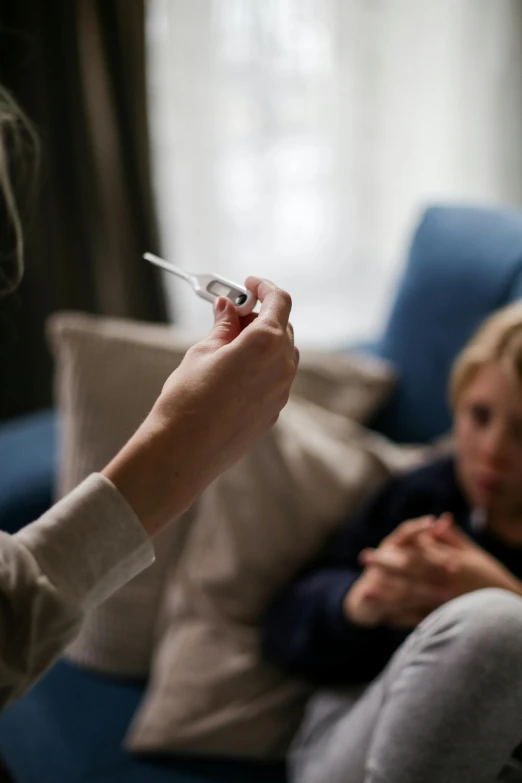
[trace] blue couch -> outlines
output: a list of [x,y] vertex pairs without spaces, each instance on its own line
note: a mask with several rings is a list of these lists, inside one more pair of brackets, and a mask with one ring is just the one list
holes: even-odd
[[[372,424],[376,429],[401,442],[424,442],[448,431],[451,417],[446,402],[446,381],[453,358],[484,317],[493,310],[522,296],[522,214],[509,210],[457,207],[432,207],[425,212],[416,231],[403,277],[400,283],[386,329],[380,341],[365,348],[389,360],[399,369],[400,378],[396,391]],[[0,716],[0,752],[17,783],[213,783],[283,783],[285,779],[283,765],[266,765],[230,760],[177,758],[161,759],[135,758],[122,749],[121,741],[143,691],[144,683],[116,680],[86,672],[66,662],[59,662],[31,692]],[[12,532],[42,513],[50,503],[55,447],[55,423],[52,411],[0,426],[0,525]]]

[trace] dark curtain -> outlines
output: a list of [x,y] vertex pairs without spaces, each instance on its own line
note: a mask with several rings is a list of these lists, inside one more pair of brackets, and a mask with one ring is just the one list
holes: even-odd
[[144,250],[159,248],[150,187],[145,82],[144,0],[0,0],[0,82],[10,90],[34,123],[41,142],[41,158],[37,192],[25,224],[25,278],[17,293],[0,302],[0,420],[51,404],[52,366],[45,340],[44,323],[48,314],[61,308],[147,320],[164,320],[166,312],[158,274],[140,258]]

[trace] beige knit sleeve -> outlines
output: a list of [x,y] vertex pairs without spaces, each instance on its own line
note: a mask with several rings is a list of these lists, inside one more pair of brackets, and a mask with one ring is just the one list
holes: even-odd
[[112,484],[100,474],[94,474],[35,522],[13,535],[0,532],[0,707],[4,706],[25,691],[55,660],[78,631],[86,611],[101,602],[130,579],[153,562],[153,548],[134,512]]

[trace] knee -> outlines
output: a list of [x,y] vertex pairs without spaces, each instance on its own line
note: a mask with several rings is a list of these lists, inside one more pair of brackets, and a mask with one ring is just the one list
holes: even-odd
[[490,659],[494,665],[510,666],[513,671],[519,671],[522,678],[522,598],[504,590],[490,588],[475,591],[450,601],[430,616],[433,620],[436,631],[440,634],[452,634],[468,655],[475,656],[484,664]]

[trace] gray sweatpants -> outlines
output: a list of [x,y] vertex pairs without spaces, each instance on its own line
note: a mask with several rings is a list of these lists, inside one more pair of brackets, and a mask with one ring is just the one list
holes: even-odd
[[320,692],[312,698],[289,760],[290,780],[294,783],[492,783],[497,779],[522,780],[511,766],[510,755],[522,738],[522,599],[502,590],[489,589],[478,591],[451,601],[427,617],[396,652],[383,672],[369,685],[342,692]]

